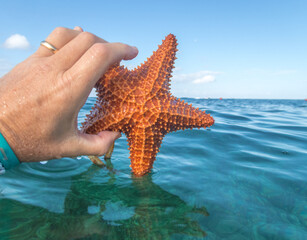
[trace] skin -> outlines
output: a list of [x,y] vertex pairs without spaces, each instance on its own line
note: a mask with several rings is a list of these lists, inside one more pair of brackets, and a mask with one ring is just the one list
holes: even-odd
[[95,84],[112,64],[125,60],[133,59],[138,53],[137,48],[121,43],[109,43],[89,32],[85,32],[79,27],[72,29],[58,27],[45,39],[59,50],[54,54],[45,47],[40,46],[38,50],[27,59],[16,66],[7,74],[0,79],[0,131],[3,135],[21,162],[29,162],[47,160],[65,157],[74,157],[82,155],[103,155],[121,134],[117,132],[104,131],[94,135],[81,133],[77,127],[77,116]]

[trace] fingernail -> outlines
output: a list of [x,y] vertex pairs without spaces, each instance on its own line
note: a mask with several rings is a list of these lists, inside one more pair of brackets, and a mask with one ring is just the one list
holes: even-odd
[[130,46],[130,51],[125,58],[125,60],[129,60],[135,58],[138,54],[138,49],[134,46]]
[[137,54],[138,52],[138,48],[134,46],[132,46],[132,48],[133,54]]
[[76,26],[75,25],[74,30],[83,32],[83,30],[80,26]]

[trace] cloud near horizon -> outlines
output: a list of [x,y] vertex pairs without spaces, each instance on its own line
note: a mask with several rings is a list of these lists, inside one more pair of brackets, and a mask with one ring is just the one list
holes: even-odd
[[18,34],[14,34],[7,38],[3,45],[4,48],[11,49],[28,49],[30,46],[30,44],[25,36]]
[[220,74],[219,72],[209,71],[201,71],[197,72],[188,74],[174,74],[173,80],[176,81],[188,81],[193,83],[194,84],[200,84],[212,82],[216,81],[216,75]]

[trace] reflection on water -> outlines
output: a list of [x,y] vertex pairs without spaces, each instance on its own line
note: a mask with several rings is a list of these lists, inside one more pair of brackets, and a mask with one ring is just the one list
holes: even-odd
[[[106,183],[95,182],[95,178],[102,170],[96,166],[90,166],[88,170],[72,177],[70,187],[65,198],[63,213],[57,213],[49,211],[45,208],[22,203],[18,201],[4,198],[0,200],[0,207],[1,217],[0,224],[1,228],[0,239],[30,239],[34,237],[42,239],[80,239],[86,237],[86,239],[169,239],[173,236],[185,236],[204,237],[205,233],[198,224],[197,219],[197,215],[208,216],[205,207],[194,207],[187,204],[177,196],[170,193],[164,190],[152,182],[151,173],[142,178],[133,178],[129,184],[117,184],[117,175],[109,171]],[[50,194],[48,198],[52,201],[54,195]],[[37,197],[40,198],[40,192],[37,188]]]

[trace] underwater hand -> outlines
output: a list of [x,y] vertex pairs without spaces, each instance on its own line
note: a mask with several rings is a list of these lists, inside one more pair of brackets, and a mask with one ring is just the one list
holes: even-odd
[[83,32],[81,28],[70,29],[58,27],[45,39],[59,50],[55,53],[42,46],[32,55],[27,59],[19,64],[8,73],[0,79],[0,131],[3,135],[21,162],[38,161],[64,157],[73,157],[81,155],[103,155],[115,140],[121,135],[117,132],[103,131],[96,135],[84,134],[79,131],[77,125],[78,114],[95,84],[113,63],[134,58],[138,52],[137,48],[121,43],[109,43],[91,33]]

